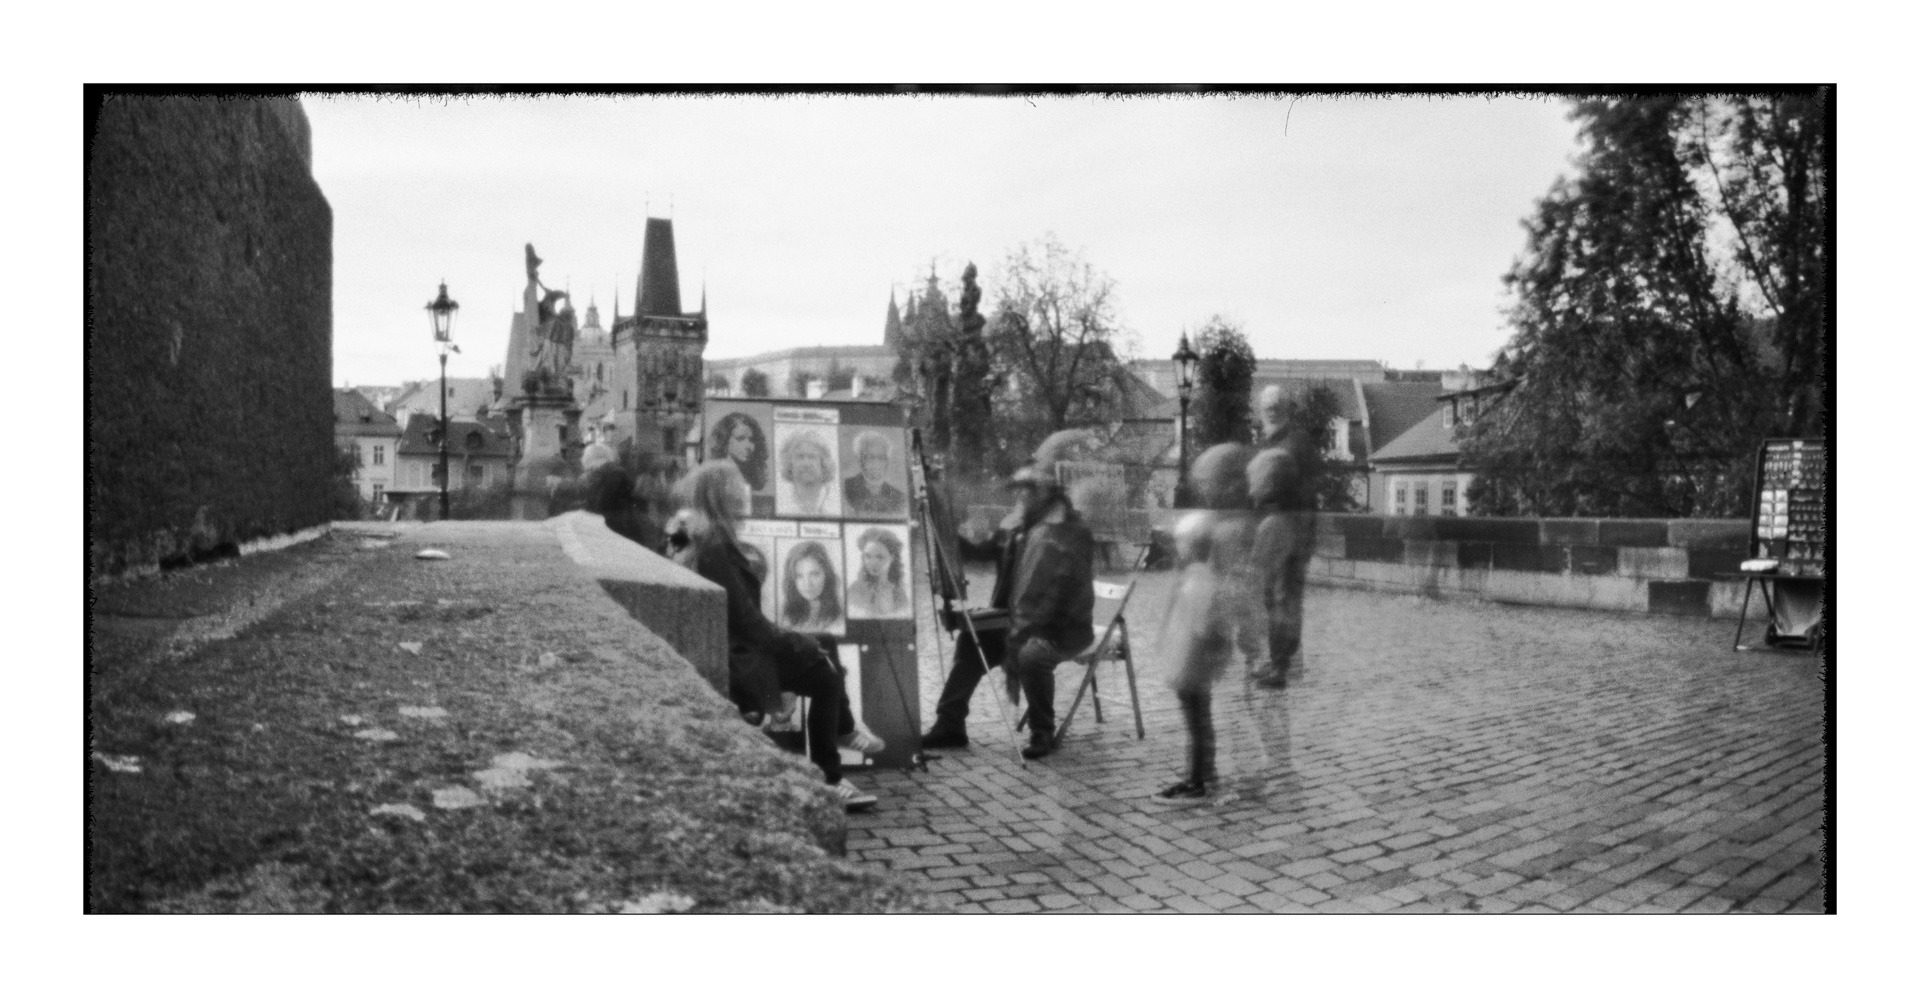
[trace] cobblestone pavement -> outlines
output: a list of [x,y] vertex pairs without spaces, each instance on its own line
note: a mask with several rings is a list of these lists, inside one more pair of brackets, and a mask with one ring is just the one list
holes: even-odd
[[[1285,692],[1252,687],[1237,664],[1215,692],[1221,785],[1205,803],[1167,806],[1151,795],[1179,777],[1186,734],[1153,650],[1171,574],[1143,575],[1134,635],[1147,737],[1136,741],[1125,703],[1114,704],[1099,725],[1084,705],[1059,753],[1021,768],[987,686],[975,696],[970,749],[940,753],[925,772],[876,771],[858,779],[882,798],[876,813],[850,816],[849,856],[921,876],[938,898],[962,912],[1819,912],[1827,910],[1825,671],[1811,654],[1730,651],[1732,622],[1425,600],[1412,596],[1317,588],[1308,594],[1305,667]],[[945,667],[929,632],[921,639],[921,712],[929,720]],[[1078,667],[1061,667],[1058,704],[1063,713],[1080,676]],[[1118,671],[1101,686],[1125,696]]]

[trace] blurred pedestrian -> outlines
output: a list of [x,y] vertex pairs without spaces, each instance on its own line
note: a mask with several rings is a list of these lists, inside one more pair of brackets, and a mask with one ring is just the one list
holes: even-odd
[[1225,616],[1231,628],[1234,646],[1239,650],[1250,674],[1260,674],[1267,658],[1268,624],[1263,595],[1263,572],[1253,553],[1258,523],[1252,512],[1247,470],[1256,452],[1246,444],[1224,443],[1212,446],[1195,458],[1190,474],[1194,492],[1203,507],[1214,512],[1212,520],[1213,553],[1209,561],[1217,579]]
[[1231,602],[1222,596],[1225,583],[1212,561],[1221,551],[1217,532],[1221,517],[1207,510],[1186,514],[1175,527],[1173,539],[1180,568],[1159,644],[1168,667],[1168,681],[1177,698],[1188,733],[1187,769],[1185,778],[1157,793],[1162,800],[1179,801],[1204,799],[1215,777],[1215,737],[1211,713],[1211,691],[1233,655],[1233,623]]
[[582,509],[602,516],[609,529],[651,550],[661,551],[666,536],[637,498],[634,479],[618,462],[612,449],[600,442],[586,447],[581,456],[583,471],[580,481]]
[[1261,412],[1265,445],[1248,467],[1250,499],[1259,520],[1253,547],[1254,560],[1263,573],[1262,586],[1268,617],[1268,667],[1254,677],[1259,686],[1283,690],[1302,644],[1303,606],[1307,569],[1314,549],[1317,529],[1317,489],[1325,464],[1310,428],[1302,425],[1298,410],[1285,404],[1276,385],[1263,392]]

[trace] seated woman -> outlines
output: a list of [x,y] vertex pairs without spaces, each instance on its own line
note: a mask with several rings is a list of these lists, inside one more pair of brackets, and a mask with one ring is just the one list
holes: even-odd
[[784,580],[780,614],[785,625],[806,633],[843,632],[839,574],[835,569],[824,545],[817,541],[802,541],[791,549],[785,561]]
[[897,534],[887,529],[875,527],[861,532],[854,547],[859,552],[859,567],[847,589],[849,616],[864,619],[897,619],[911,617],[912,611],[904,581],[903,545]]
[[747,513],[749,498],[747,484],[732,461],[709,461],[691,471],[675,486],[676,497],[685,510],[690,546],[680,555],[685,564],[726,591],[730,695],[743,714],[770,714],[780,710],[782,690],[811,699],[807,723],[811,759],[821,770],[829,788],[849,810],[871,807],[878,799],[857,789],[841,775],[840,746],[871,754],[881,751],[885,744],[855,724],[842,676],[829,655],[827,641],[777,626],[762,613],[760,595],[763,578],[755,573],[737,537],[738,523]]

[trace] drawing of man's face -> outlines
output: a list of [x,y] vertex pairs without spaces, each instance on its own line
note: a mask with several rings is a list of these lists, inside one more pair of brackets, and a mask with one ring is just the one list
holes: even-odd
[[792,459],[792,480],[796,485],[804,487],[817,487],[825,484],[828,478],[824,459],[819,448],[810,443],[794,448]]

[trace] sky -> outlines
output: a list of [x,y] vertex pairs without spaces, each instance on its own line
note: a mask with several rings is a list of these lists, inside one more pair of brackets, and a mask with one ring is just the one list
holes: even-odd
[[739,357],[795,345],[879,343],[889,296],[923,286],[931,269],[950,288],[967,262],[978,264],[988,313],[995,299],[994,274],[1013,247],[1051,234],[1115,280],[1124,345],[1136,357],[1169,357],[1180,334],[1219,314],[1239,324],[1261,358],[1369,358],[1400,367],[1485,366],[1507,338],[1501,277],[1525,245],[1521,222],[1557,177],[1569,172],[1577,140],[1563,100],[1538,97],[1152,95],[1047,97],[889,95],[433,97],[311,94],[302,99],[312,126],[314,174],[334,213],[334,384],[369,385],[434,376],[438,367],[425,308],[443,278],[460,306],[449,374],[476,377],[503,361],[510,321],[524,287],[523,244],[535,244],[546,285],[571,289],[578,306],[631,309],[646,217],[673,218],[685,309],[708,297],[711,358]]

